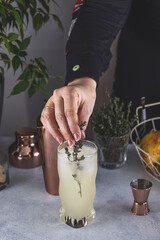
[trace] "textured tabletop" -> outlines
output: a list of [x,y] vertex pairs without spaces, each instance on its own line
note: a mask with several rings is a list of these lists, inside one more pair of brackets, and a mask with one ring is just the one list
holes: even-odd
[[[72,240],[145,240],[160,240],[160,183],[148,175],[144,170],[133,146],[131,144],[128,148],[128,159],[125,166],[124,165],[121,169],[111,170],[104,169],[99,167],[98,171],[96,184],[97,190],[94,206],[96,211],[96,217],[93,223],[81,229],[74,229],[61,222],[59,218],[60,198],[49,194],[45,190],[42,171],[41,167],[30,170],[23,170],[10,167],[10,185],[5,189],[0,192],[0,240]],[[133,198],[130,186],[130,181],[136,178],[145,178],[151,180],[153,184],[148,201],[149,202],[150,212],[148,216],[136,216],[131,213],[130,209],[133,203]],[[7,150],[8,146],[14,140],[11,138],[4,138],[0,137],[0,148]]]

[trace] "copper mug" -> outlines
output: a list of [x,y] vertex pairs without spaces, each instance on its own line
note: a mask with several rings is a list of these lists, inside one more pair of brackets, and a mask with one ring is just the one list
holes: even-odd
[[134,198],[134,202],[131,210],[133,214],[137,215],[141,215],[142,216],[147,215],[150,211],[148,204],[148,198],[152,184],[151,182],[145,179],[134,179],[136,180],[132,180],[130,184]]

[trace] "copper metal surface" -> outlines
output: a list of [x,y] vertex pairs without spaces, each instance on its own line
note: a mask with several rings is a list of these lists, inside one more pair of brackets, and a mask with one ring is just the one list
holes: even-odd
[[66,224],[70,226],[71,227],[75,228],[79,228],[84,227],[91,223],[94,219],[96,214],[95,210],[93,208],[89,216],[84,217],[80,219],[79,220],[69,216],[66,216],[66,214],[63,208],[64,207],[61,207],[59,212],[61,220]]
[[131,210],[133,214],[142,216],[147,215],[150,211],[149,207],[148,206],[148,202],[147,202],[140,204],[136,202],[135,201]]
[[151,187],[152,187],[152,183],[149,181],[145,179],[135,179],[137,180],[132,180],[130,184],[134,198],[134,201],[133,206],[131,210],[133,214],[138,215],[139,215],[143,216],[148,214],[150,210],[149,211],[148,203],[149,202],[147,202]]
[[70,226],[74,228],[80,228],[88,225],[88,221],[85,217],[78,221],[78,220],[68,217],[65,217],[65,223]]
[[37,167],[41,165],[42,164],[41,157],[39,150],[38,141],[38,137],[36,129],[28,127],[25,127],[17,129],[16,134],[16,142],[15,142],[10,146],[9,151],[9,158],[11,165],[13,165],[15,167],[25,169],[29,169]]
[[46,131],[42,125],[41,127],[37,127],[38,132],[39,142],[41,153],[43,163],[42,164],[43,169],[44,179],[46,190],[49,193],[53,195],[59,195],[59,179],[57,167],[57,150],[58,144],[56,140],[51,136],[47,130]]

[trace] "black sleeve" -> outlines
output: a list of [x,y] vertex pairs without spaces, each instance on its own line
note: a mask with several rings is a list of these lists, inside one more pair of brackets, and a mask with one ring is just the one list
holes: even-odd
[[127,17],[129,13],[132,0],[84,0],[83,4],[77,12],[73,14],[73,16],[75,23],[71,32],[68,40],[66,46],[66,57],[67,63],[65,84],[66,84],[77,78],[86,77],[91,77],[98,83],[99,78],[103,72],[108,68],[109,62],[111,58],[110,47],[117,34],[124,24]]

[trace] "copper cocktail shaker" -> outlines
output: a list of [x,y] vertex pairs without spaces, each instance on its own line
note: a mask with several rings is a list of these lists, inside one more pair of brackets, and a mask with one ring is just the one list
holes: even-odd
[[12,165],[17,168],[28,169],[37,167],[41,165],[42,164],[41,157],[39,150],[38,141],[38,135],[36,129],[28,127],[24,127],[16,130],[16,141],[10,146],[9,151],[9,158],[11,165]]
[[37,128],[39,140],[39,144],[41,152],[42,159],[43,163],[42,164],[44,179],[46,190],[49,193],[53,195],[59,195],[59,179],[57,167],[57,150],[58,144],[57,142],[46,129],[42,126],[38,126]]

